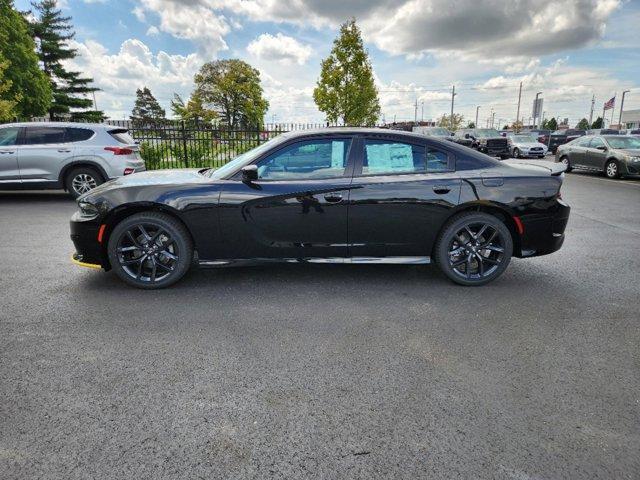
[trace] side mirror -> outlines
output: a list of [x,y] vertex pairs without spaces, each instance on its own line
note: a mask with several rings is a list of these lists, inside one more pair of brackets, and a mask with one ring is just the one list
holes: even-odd
[[608,150],[606,146],[602,145],[595,148],[601,151],[603,151],[603,152]]
[[249,183],[258,180],[258,167],[255,165],[248,165],[241,168],[242,176],[242,182]]
[[465,135],[465,139],[467,139],[471,138],[470,134],[466,133]]

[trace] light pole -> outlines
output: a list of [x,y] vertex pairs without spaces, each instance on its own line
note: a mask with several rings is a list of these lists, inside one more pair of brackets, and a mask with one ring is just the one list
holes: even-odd
[[496,112],[493,112],[492,114],[491,127],[492,129],[495,128],[495,118]]
[[622,96],[620,108],[619,119],[619,126],[618,130],[621,130],[622,128],[622,117],[624,105],[624,102],[626,93],[629,93],[629,90],[626,90],[622,92]]
[[516,121],[516,132],[519,132],[519,122],[520,108],[521,100],[522,86],[522,82],[520,82],[519,88],[518,103]]
[[424,120],[424,101],[421,101],[421,122],[425,121]]
[[455,85],[453,85],[452,88],[451,107],[450,125],[452,132],[454,129],[454,116],[453,118],[454,112],[454,99],[456,95],[455,90]]
[[476,110],[475,123],[475,128],[479,128],[478,125],[478,120],[479,110],[481,107],[482,106],[477,106]]

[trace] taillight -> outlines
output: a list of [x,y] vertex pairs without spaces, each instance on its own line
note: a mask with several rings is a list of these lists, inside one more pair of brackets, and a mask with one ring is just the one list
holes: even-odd
[[135,169],[133,168],[128,167],[124,169],[123,175],[128,175],[134,173]]
[[105,147],[104,150],[113,152],[114,155],[129,155],[134,153],[134,150],[124,147]]
[[521,235],[524,233],[524,228],[523,224],[521,220],[518,216],[513,216],[514,223],[515,223],[518,234]]

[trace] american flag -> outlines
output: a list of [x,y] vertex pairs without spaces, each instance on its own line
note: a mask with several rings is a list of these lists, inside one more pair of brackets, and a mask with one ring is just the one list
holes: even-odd
[[608,110],[614,108],[615,102],[615,96],[608,101],[604,104],[604,110]]

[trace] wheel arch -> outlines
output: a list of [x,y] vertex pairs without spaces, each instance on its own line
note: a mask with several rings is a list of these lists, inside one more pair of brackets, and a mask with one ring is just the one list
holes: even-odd
[[79,160],[67,164],[62,168],[59,175],[59,181],[61,186],[66,190],[68,190],[68,186],[66,184],[66,178],[68,173],[72,170],[76,168],[82,167],[86,167],[94,169],[98,171],[103,178],[105,182],[109,180],[109,177],[103,167],[97,163],[92,161],[84,160]]
[[108,257],[107,250],[110,236],[115,226],[125,219],[137,213],[152,212],[156,212],[165,213],[181,223],[184,226],[190,237],[195,250],[197,253],[197,244],[192,232],[187,223],[182,217],[179,211],[167,205],[151,202],[138,202],[131,203],[117,207],[110,211],[102,221],[102,225],[105,225],[101,241],[101,245],[103,264],[106,270],[111,268]]
[[[513,214],[508,207],[500,204],[488,202],[471,202],[457,206],[442,223],[438,232],[437,238],[439,238],[448,222],[454,217],[462,213],[469,212],[479,212],[486,213],[495,217],[502,221],[508,229],[511,235],[513,243],[513,256],[521,256],[521,240]],[[432,259],[435,254],[435,248],[438,243],[436,239],[431,253]]]

